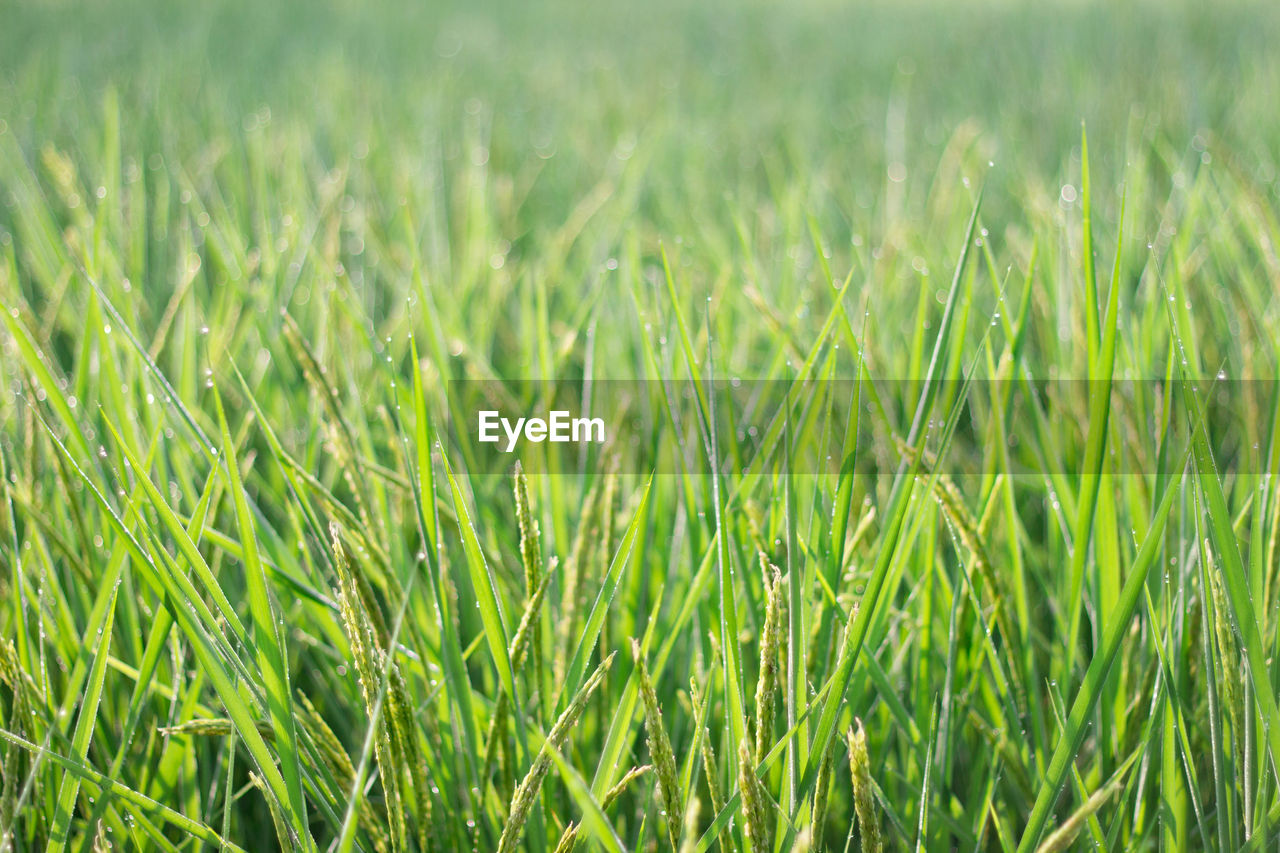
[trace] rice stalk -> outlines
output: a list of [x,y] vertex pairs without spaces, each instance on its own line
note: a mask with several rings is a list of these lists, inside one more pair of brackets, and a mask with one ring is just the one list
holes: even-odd
[[861,848],[864,853],[881,853],[882,845],[879,821],[875,808],[865,730],[860,719],[855,718],[854,725],[847,734],[849,748],[853,795],[858,830],[861,841]]
[[1066,820],[1040,844],[1035,853],[1062,853],[1072,847],[1073,843],[1093,815],[1114,795],[1122,788],[1124,775],[1118,772],[1109,782],[1096,791]]
[[835,738],[829,744],[820,765],[814,792],[810,816],[810,824],[809,828],[812,837],[820,847],[825,824],[834,765]]
[[[604,489],[599,510],[599,527],[595,551],[600,569],[600,576],[607,575],[616,546],[614,539],[616,519],[617,489],[617,457],[609,456],[605,464]],[[609,648],[612,644],[610,620],[604,619],[600,625],[598,641],[600,648]],[[604,691],[598,697],[599,710],[602,715],[608,714],[608,701]]]
[[[696,721],[701,728],[700,749],[704,775],[707,783],[713,813],[718,815],[724,811],[726,804],[725,798],[721,788],[719,772],[709,730],[705,727],[703,718]],[[718,838],[720,849],[726,853],[733,849],[731,836],[726,825],[720,832]],[[704,706],[696,678],[690,678],[691,698],[696,709]]]
[[388,690],[387,694],[389,718],[392,724],[393,742],[396,749],[397,767],[405,771],[412,783],[415,802],[419,845],[424,849],[429,848],[429,831],[433,816],[433,812],[425,760],[418,741],[419,730],[415,723],[404,678],[394,659],[388,660],[390,653],[384,650],[380,655],[382,665],[388,673]]
[[[358,604],[358,615],[369,628],[366,639],[369,652],[377,668],[374,673],[386,673],[385,715],[393,762],[383,773],[402,773],[411,786],[419,844],[426,847],[433,814],[426,764],[419,740],[420,731],[414,720],[407,684],[398,664],[388,650],[390,639],[386,621],[365,571],[363,561],[353,559],[344,546],[336,562]],[[331,526],[331,533],[336,541],[345,530],[335,521]],[[401,798],[406,779],[397,779]]]
[[255,772],[249,771],[250,783],[262,794],[268,805],[273,825],[282,850],[293,849],[291,840],[292,834],[284,817],[279,804],[274,797],[270,796],[268,787],[261,777]]
[[[353,662],[369,719],[373,721],[379,697],[381,676],[380,659],[375,635],[361,600],[351,566],[336,523],[331,525],[332,546],[339,579],[339,612],[351,649]],[[379,768],[385,799],[385,808],[393,852],[405,850],[407,830],[403,795],[394,742],[392,713],[377,715],[377,728],[374,740],[374,756]]]
[[[540,580],[526,604],[520,623],[510,643],[509,652],[513,670],[519,671],[531,644],[536,639],[541,609],[550,580],[554,574],[555,563],[553,559],[551,569]],[[486,746],[481,779],[489,778],[500,752],[505,750],[504,735],[509,714],[509,698],[504,691],[497,697],[486,736]]]
[[579,825],[571,821],[565,828],[552,853],[571,853],[575,848],[578,832]]
[[[12,697],[9,713],[6,717],[4,701],[0,701],[0,729],[10,729],[20,734],[25,733],[25,719],[30,716],[24,697],[21,673],[17,666],[16,653],[12,643],[0,638],[0,684],[8,685]],[[11,832],[17,816],[17,785],[19,754],[18,747],[7,743],[0,755],[4,758],[0,765],[0,831],[7,833],[0,837],[0,851],[8,850],[11,839],[7,834]]]
[[759,674],[755,698],[757,717],[755,732],[755,763],[762,763],[772,745],[773,726],[778,679],[779,641],[782,626],[781,591],[781,577],[778,568],[770,563],[765,555],[761,552],[760,561],[764,575],[765,597],[765,610],[760,647]]
[[551,750],[560,751],[591,696],[604,679],[617,653],[611,653],[599,666],[584,684],[557,720],[527,774],[515,790],[508,813],[508,817],[498,844],[498,853],[510,853],[517,848],[518,841],[533,805],[538,798],[542,784],[552,764]]
[[[1020,636],[1006,602],[1009,596],[1001,577],[995,570],[986,541],[984,530],[992,522],[997,501],[990,501],[982,520],[975,519],[954,481],[946,472],[934,470],[935,460],[927,452],[922,454],[899,440],[898,447],[910,460],[922,455],[922,475],[928,475],[934,484],[934,495],[971,557],[973,565],[994,598],[993,617],[1003,640],[1012,650],[1011,659],[1016,661],[1022,658]],[[1021,666],[1011,666],[1007,668],[1018,708],[1023,709],[1027,706],[1026,686],[1023,682]]]
[[738,781],[745,832],[752,850],[756,853],[767,853],[772,850],[772,828],[769,818],[771,807],[768,796],[762,783],[755,773],[752,750],[745,736],[738,746]]
[[375,520],[370,511],[371,499],[366,486],[370,480],[365,470],[354,432],[342,411],[338,392],[328,380],[327,371],[306,340],[300,327],[287,311],[282,314],[284,321],[284,339],[290,346],[308,384],[312,386],[329,415],[323,422],[344,479],[347,483],[355,500],[362,530],[385,532],[385,520],[379,517]]
[[680,834],[683,800],[680,793],[677,768],[671,744],[663,724],[654,686],[645,664],[639,642],[633,638],[632,643],[633,658],[637,667],[640,691],[645,711],[645,726],[649,751],[655,766],[669,840],[672,848],[676,848]]
[[[298,696],[299,722],[317,748],[320,758],[341,792],[349,792],[356,777],[355,767],[341,742],[306,694],[300,692]],[[358,818],[360,826],[372,841],[375,850],[384,851],[388,848],[389,838],[384,827],[377,819],[367,799],[362,799]]]
[[[514,488],[517,522],[520,539],[520,549],[525,578],[525,592],[527,599],[532,600],[542,584],[542,558],[539,526],[533,515],[528,493],[528,482],[522,467],[517,463],[514,479]],[[535,618],[531,628],[532,659],[534,664],[535,683],[540,687],[545,683],[541,622]],[[518,666],[513,653],[513,667]],[[544,696],[540,705],[545,704]]]
[[[177,725],[160,727],[158,730],[160,734],[167,736],[183,735],[205,737],[222,737],[229,736],[234,730],[234,726],[231,720],[226,718],[200,718],[186,721]],[[257,721],[256,727],[261,735],[270,742],[275,739],[274,730],[269,721]]]
[[631,769],[613,786],[606,792],[600,803],[602,811],[610,808],[622,795],[633,782],[643,776],[653,771],[653,765],[642,765]]
[[355,769],[347,752],[334,732],[320,714],[306,693],[299,693],[300,722],[319,748],[321,757],[329,771],[340,785],[348,787],[355,777]]
[[[1222,665],[1218,681],[1222,696],[1222,701],[1228,712],[1238,759],[1244,757],[1240,754],[1244,730],[1242,723],[1242,700],[1244,689],[1239,649],[1229,615],[1229,606],[1223,586],[1220,571],[1215,571],[1211,565],[1207,573],[1209,577],[1213,604],[1213,628]],[[1210,543],[1206,537],[1204,544],[1206,558],[1211,560]]]
[[554,673],[557,682],[562,681],[572,655],[574,635],[584,580],[584,565],[589,548],[595,537],[598,521],[601,485],[598,480],[588,491],[570,555],[565,567],[557,644],[560,654],[557,658]]

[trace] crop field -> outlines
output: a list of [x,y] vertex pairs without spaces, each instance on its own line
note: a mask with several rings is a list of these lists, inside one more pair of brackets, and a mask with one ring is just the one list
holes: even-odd
[[78,851],[853,851],[1276,850],[1280,840],[1280,7],[1274,3],[886,2],[421,3],[42,1],[0,7],[0,853]]

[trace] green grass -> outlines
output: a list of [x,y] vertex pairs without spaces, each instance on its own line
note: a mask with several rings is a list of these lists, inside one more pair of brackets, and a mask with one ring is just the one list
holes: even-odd
[[[1274,141],[1280,137],[1280,13],[1266,5],[1094,4],[729,4],[387,4],[375,13],[342,3],[166,7],[128,0],[82,8],[53,1],[7,10],[0,40],[0,850],[485,850],[1108,850],[1271,849],[1280,837],[1280,190]],[[613,445],[492,455],[465,437],[482,396],[513,412],[588,394],[611,422],[638,419]]]

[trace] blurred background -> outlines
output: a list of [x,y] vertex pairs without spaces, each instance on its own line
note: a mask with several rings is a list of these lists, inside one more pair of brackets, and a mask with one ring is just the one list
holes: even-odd
[[[789,3],[456,3],[224,2],[172,4],[126,2],[9,4],[0,31],[0,118],[6,125],[0,241],[13,244],[25,181],[67,216],[66,198],[103,184],[109,154],[123,159],[121,181],[149,199],[150,240],[132,275],[160,300],[169,297],[192,248],[204,259],[197,287],[257,275],[264,311],[297,306],[315,289],[310,268],[289,279],[285,261],[317,230],[336,229],[324,251],[350,275],[374,327],[395,309],[411,266],[451,293],[438,297],[444,335],[499,342],[485,357],[498,376],[540,373],[535,353],[468,311],[472,300],[528,299],[520,280],[553,277],[549,316],[576,329],[583,295],[605,292],[613,269],[654,279],[660,242],[671,250],[684,287],[694,297],[736,283],[763,295],[754,304],[787,315],[823,298],[809,222],[817,226],[835,279],[854,269],[878,285],[865,298],[883,316],[915,317],[922,276],[945,288],[976,188],[985,185],[984,224],[1016,291],[1036,234],[1064,234],[1064,247],[1047,268],[1066,272],[1078,240],[1082,123],[1088,127],[1099,241],[1112,245],[1122,178],[1141,202],[1129,212],[1133,245],[1158,244],[1178,196],[1212,160],[1265,207],[1275,207],[1280,129],[1280,5],[1260,3],[839,3],[811,0]],[[623,350],[610,361],[607,339],[598,362],[623,377],[645,373]],[[1048,315],[1077,316],[1071,293],[1050,291]],[[761,357],[746,341],[725,356],[742,370]],[[621,295],[616,322],[639,329],[631,298]],[[36,271],[23,282],[28,300],[43,301]],[[1262,254],[1246,259],[1244,272],[1266,277]],[[1139,250],[1128,262],[1135,280],[1146,262]],[[88,189],[70,190],[58,174],[77,176]],[[904,376],[905,364],[880,366]],[[592,306],[607,321],[612,307]]]
[[[108,85],[119,89],[133,134],[172,146],[236,115],[248,126],[261,123],[264,106],[274,122],[304,125],[331,158],[348,154],[361,142],[389,135],[388,145],[441,144],[449,157],[467,132],[480,132],[496,165],[515,167],[528,157],[556,155],[591,177],[616,144],[654,146],[652,169],[663,168],[663,154],[697,145],[710,169],[751,175],[775,160],[824,164],[832,190],[856,200],[867,181],[883,177],[890,158],[927,169],[966,121],[986,140],[1006,176],[1053,170],[1077,146],[1081,121],[1090,123],[1105,158],[1128,133],[1157,128],[1176,141],[1209,129],[1239,145],[1250,160],[1266,160],[1278,127],[1280,11],[1273,4],[925,2],[651,2],[436,3],[234,2],[168,4],[126,2],[8,4],[0,40],[0,111],[18,132],[56,141],[76,132],[80,102],[94,103]],[[188,122],[155,127],[153,109],[180,102],[190,110]]]

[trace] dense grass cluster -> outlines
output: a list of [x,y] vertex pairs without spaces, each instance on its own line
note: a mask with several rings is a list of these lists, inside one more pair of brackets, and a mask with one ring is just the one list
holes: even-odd
[[[1266,7],[939,5],[578,4],[360,7],[320,4],[6,8],[0,56],[0,849],[457,850],[1262,850],[1280,835],[1280,308],[1279,13]],[[586,448],[569,463],[529,444],[496,474],[460,436],[472,413],[450,384],[479,378],[533,412],[556,387],[641,379],[655,413],[633,444]],[[796,382],[768,419],[714,392],[729,378]],[[815,448],[836,447],[830,465],[794,464]],[[693,432],[692,456],[669,440]]]

